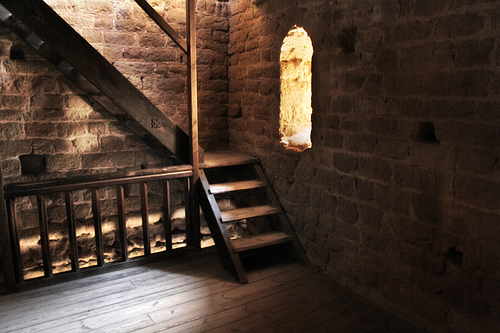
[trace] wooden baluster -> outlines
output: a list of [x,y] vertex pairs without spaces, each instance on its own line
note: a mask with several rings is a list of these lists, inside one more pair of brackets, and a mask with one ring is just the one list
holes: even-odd
[[12,257],[14,269],[15,280],[19,283],[23,282],[24,280],[23,263],[21,255],[19,235],[17,225],[17,214],[15,206],[15,199],[6,199],[6,204],[7,212],[9,223],[9,230],[10,240],[12,251]]
[[44,269],[44,276],[49,278],[53,275],[52,268],[52,263],[50,251],[49,238],[49,233],[47,219],[45,198],[39,195],[38,194],[37,200],[39,220],[39,224],[41,244],[43,261]]
[[99,190],[96,188],[92,188],[92,209],[93,213],[95,236],[96,248],[97,266],[103,266],[104,262],[104,255],[102,233],[102,219],[101,212]]
[[118,215],[119,231],[120,235],[120,239],[122,258],[123,262],[128,260],[128,245],[126,227],[125,206],[124,189],[123,185],[117,185],[117,193]]
[[172,248],[171,222],[171,209],[170,186],[170,182],[168,179],[164,181],[163,205],[163,211],[165,235],[166,245],[166,250],[171,250]]
[[78,247],[76,235],[76,228],[74,214],[75,216],[74,209],[74,201],[73,192],[69,191],[65,193],[65,199],[67,218],[68,228],[69,246],[69,250],[71,262],[72,272],[79,272],[78,251]]
[[196,244],[194,240],[193,226],[191,218],[192,211],[191,210],[191,185],[190,178],[184,178],[184,188],[185,194],[184,192],[185,197],[184,202],[185,200],[185,216],[186,238],[186,245],[189,246],[196,246]]
[[149,225],[149,214],[148,201],[147,184],[144,182],[140,184],[141,202],[141,210],[143,229],[144,254],[146,256],[150,255],[151,253]]

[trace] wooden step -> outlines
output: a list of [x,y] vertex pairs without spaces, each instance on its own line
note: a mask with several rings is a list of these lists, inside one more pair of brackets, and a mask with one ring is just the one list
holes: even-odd
[[239,238],[232,240],[233,247],[236,252],[241,252],[256,249],[288,242],[293,240],[294,238],[282,232],[271,232],[258,235]]
[[229,222],[236,221],[248,218],[270,215],[278,213],[279,209],[275,207],[267,205],[257,206],[236,209],[224,211],[221,212],[222,222],[226,223]]
[[210,185],[210,192],[213,194],[218,194],[231,192],[236,191],[267,187],[266,186],[265,182],[257,180],[250,180],[246,181],[230,182]]
[[206,169],[211,168],[224,167],[242,165],[246,165],[250,164],[259,163],[260,160],[257,158],[243,154],[229,151],[218,151],[214,152],[204,152],[204,163],[200,163],[200,168]]

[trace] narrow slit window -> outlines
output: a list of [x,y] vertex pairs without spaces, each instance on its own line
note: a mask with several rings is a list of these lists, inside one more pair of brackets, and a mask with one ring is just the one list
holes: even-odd
[[302,28],[298,27],[294,27],[289,32],[283,41],[280,54],[280,64],[281,72],[280,77],[281,83],[280,87],[281,91],[280,108],[280,135],[281,143],[288,149],[300,152],[312,147],[311,137],[312,123],[311,121],[312,109],[311,103],[312,99],[312,72],[311,68],[313,52],[312,42],[306,31]]

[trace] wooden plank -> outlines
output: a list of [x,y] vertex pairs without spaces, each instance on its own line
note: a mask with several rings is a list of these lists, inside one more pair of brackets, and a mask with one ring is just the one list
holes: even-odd
[[250,236],[234,239],[232,241],[235,252],[241,252],[260,248],[279,244],[291,241],[293,240],[293,237],[281,232],[270,232],[257,235]]
[[[114,294],[113,297],[98,297],[91,300],[81,299],[80,303],[66,305],[60,302],[57,307],[53,307],[50,312],[44,314],[39,312],[30,317],[27,323],[18,323],[9,319],[6,323],[0,323],[0,331],[6,331],[17,325],[24,327],[35,326],[38,332],[72,332],[79,331],[83,328],[97,330],[99,327],[125,321],[132,317],[149,312],[153,309],[160,309],[167,306],[186,303],[186,299],[199,298],[215,292],[211,287],[216,284],[224,284],[227,288],[228,281],[221,281],[220,275],[221,270],[214,267],[204,271],[204,275],[197,272],[192,272],[188,274],[179,274],[171,275],[153,286],[148,286],[134,291],[128,290]],[[223,286],[215,290],[223,289]],[[233,286],[237,284],[232,282]]]
[[79,271],[78,252],[78,247],[76,235],[76,231],[74,207],[74,198],[72,192],[68,191],[69,192],[65,192],[65,200],[67,220],[68,227],[69,249],[72,271],[77,272]]
[[248,279],[240,259],[233,249],[230,237],[225,226],[222,223],[221,213],[214,196],[209,193],[209,184],[207,179],[203,170],[200,170],[200,194],[201,192],[200,203],[206,220],[218,251],[224,266],[242,283],[247,283]]
[[149,3],[145,0],[134,0],[150,17],[175,43],[179,46],[184,53],[188,53],[188,46],[185,40],[167,23]]
[[249,180],[247,181],[229,182],[225,183],[213,184],[210,185],[210,192],[215,195],[216,194],[226,193],[236,191],[246,190],[265,187],[267,185],[263,182],[258,180]]
[[140,184],[141,205],[142,227],[143,235],[144,251],[144,255],[147,256],[151,254],[150,234],[149,215],[148,195],[147,184],[145,183]]
[[204,169],[211,168],[232,166],[252,164],[261,162],[258,158],[252,157],[244,154],[227,151],[218,151],[214,152],[204,152],[204,162],[199,166]]
[[253,272],[252,284],[240,284],[229,282],[227,274],[217,275],[221,267],[217,259],[212,256],[205,261],[192,257],[195,267],[189,267],[190,262],[178,260],[173,263],[158,263],[149,267],[129,269],[103,276],[80,280],[74,289],[71,284],[0,297],[0,332],[73,332],[86,331],[109,332],[133,331],[139,333],[166,331],[174,333],[183,332],[309,332],[423,332],[404,322],[391,319],[395,317],[334,282],[316,268],[304,267],[294,263],[268,267]]
[[2,5],[17,18],[30,28],[41,40],[49,45],[53,50],[70,64],[73,68],[79,72],[100,91],[106,95],[171,152],[180,159],[187,162],[189,158],[186,153],[190,152],[189,138],[183,130],[177,126],[160,110],[153,104],[130,82],[82,37],[41,0],[2,0]]
[[231,210],[223,211],[221,213],[222,220],[224,223],[229,222],[236,221],[244,219],[275,214],[279,212],[279,209],[275,207],[267,205],[260,205],[262,206],[257,206],[241,208]]
[[102,226],[101,206],[100,202],[99,189],[95,188],[91,190],[92,194],[92,209],[94,224],[95,240],[96,248],[95,253],[96,251],[97,266],[104,266],[104,251],[103,247]]
[[41,245],[43,262],[44,270],[44,277],[50,277],[53,275],[52,268],[52,261],[50,251],[49,234],[47,218],[45,198],[41,196],[37,196],[38,215],[39,221],[39,228]]
[[128,250],[127,229],[126,224],[125,203],[124,186],[119,184],[116,188],[117,194],[117,211],[118,215],[119,235],[121,254],[123,262],[128,260]]

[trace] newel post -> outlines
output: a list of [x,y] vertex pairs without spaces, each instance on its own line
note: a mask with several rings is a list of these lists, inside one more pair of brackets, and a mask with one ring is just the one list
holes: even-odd
[[186,0],[187,43],[188,45],[187,60],[188,72],[188,93],[189,125],[190,148],[191,152],[190,161],[193,168],[193,175],[191,180],[190,197],[190,213],[191,223],[188,229],[190,234],[187,241],[189,245],[200,248],[200,225],[199,202],[199,156],[198,133],[198,113],[197,90],[196,39],[196,0]]
[[15,271],[13,259],[9,228],[8,216],[7,212],[6,203],[4,196],[3,173],[2,174],[1,160],[0,163],[0,239],[2,259],[2,265],[1,269],[3,269],[5,286],[8,292],[15,292]]

